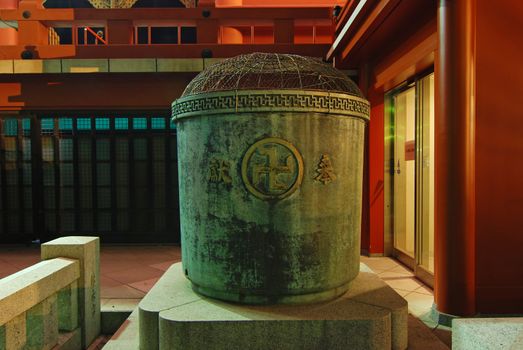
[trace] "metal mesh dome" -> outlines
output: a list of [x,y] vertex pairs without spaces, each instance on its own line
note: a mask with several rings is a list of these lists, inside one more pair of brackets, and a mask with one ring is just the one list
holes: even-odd
[[182,96],[186,96],[218,91],[237,90],[249,90],[292,89],[339,92],[363,97],[356,84],[349,78],[341,72],[317,59],[289,54],[261,53],[252,53],[227,59],[211,66],[200,73],[187,86]]

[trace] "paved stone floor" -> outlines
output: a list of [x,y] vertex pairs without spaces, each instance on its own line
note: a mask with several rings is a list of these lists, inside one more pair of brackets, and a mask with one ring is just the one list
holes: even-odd
[[[101,291],[102,305],[123,304],[136,305],[139,301],[151,288],[170,265],[181,260],[180,250],[179,246],[159,245],[103,245],[101,249]],[[435,324],[428,316],[433,302],[433,291],[415,278],[411,271],[395,260],[387,257],[375,257],[371,258],[362,256],[361,260],[382,278],[387,283],[408,301],[410,317],[409,322],[409,349],[447,349],[451,342],[451,335],[449,329]],[[40,252],[39,247],[13,246],[0,246],[0,279],[39,261]]]

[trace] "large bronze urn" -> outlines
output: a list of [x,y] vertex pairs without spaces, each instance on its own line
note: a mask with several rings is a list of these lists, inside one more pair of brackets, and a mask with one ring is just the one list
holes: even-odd
[[173,118],[177,124],[180,206],[183,268],[195,291],[214,298],[243,303],[301,303],[331,299],[345,292],[359,271],[361,204],[363,165],[364,129],[369,117],[369,104],[355,85],[345,74],[318,60],[294,55],[257,53],[227,59],[204,70],[189,84],[184,93],[172,106]]

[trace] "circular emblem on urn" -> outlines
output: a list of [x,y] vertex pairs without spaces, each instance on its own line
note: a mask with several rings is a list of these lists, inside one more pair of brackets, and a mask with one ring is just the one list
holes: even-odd
[[303,162],[302,157],[298,150],[288,141],[278,138],[270,137],[258,141],[249,147],[243,158],[242,165],[242,179],[248,191],[255,196],[263,200],[282,199],[289,196],[300,186],[303,176]]

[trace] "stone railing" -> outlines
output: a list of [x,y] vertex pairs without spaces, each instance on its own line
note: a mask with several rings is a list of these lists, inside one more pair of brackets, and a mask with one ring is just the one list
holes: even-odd
[[63,237],[41,245],[41,256],[43,261],[0,280],[0,349],[50,349],[56,346],[71,349],[84,349],[100,334],[99,250],[99,239],[95,237]]

